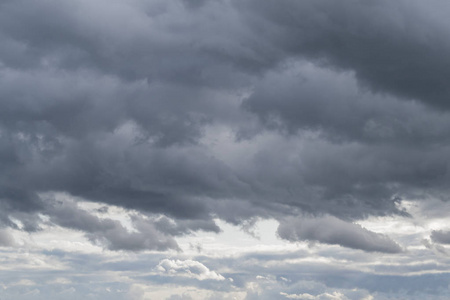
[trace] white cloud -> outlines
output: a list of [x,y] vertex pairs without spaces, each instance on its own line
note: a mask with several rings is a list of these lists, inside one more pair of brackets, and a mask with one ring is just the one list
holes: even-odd
[[324,293],[316,296],[306,293],[300,294],[288,294],[280,291],[280,295],[284,296],[289,299],[311,300],[344,300],[348,299],[345,295],[339,292],[333,292],[332,294],[328,293]]
[[177,260],[163,259],[156,268],[160,273],[167,274],[173,276],[184,276],[201,280],[212,280],[221,281],[226,279],[223,276],[214,271],[209,270],[206,266],[201,263],[197,261],[191,260]]

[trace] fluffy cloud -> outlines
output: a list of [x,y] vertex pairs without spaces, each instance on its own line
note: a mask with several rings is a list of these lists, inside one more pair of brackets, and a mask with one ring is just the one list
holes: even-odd
[[276,41],[279,49],[291,55],[299,55],[344,70],[352,70],[363,84],[377,91],[384,91],[407,98],[414,98],[436,106],[449,108],[445,99],[449,91],[441,79],[446,77],[449,71],[448,65],[441,63],[449,59],[444,53],[449,47],[448,43],[440,41],[449,21],[442,17],[442,11],[448,9],[448,4],[443,1],[435,1],[433,7],[427,6],[419,1],[398,1],[394,3],[386,1],[356,3],[350,0],[338,4],[328,0],[314,1],[284,1],[282,6],[276,1],[267,1],[263,6],[256,0],[242,2],[241,6],[252,28],[271,28],[272,30],[261,31],[261,35],[268,40]]
[[226,279],[222,276],[214,271],[209,270],[206,266],[201,263],[197,261],[189,260],[177,260],[165,259],[160,262],[156,268],[156,270],[164,274],[172,276],[185,276],[193,278],[200,280],[209,280],[222,281]]

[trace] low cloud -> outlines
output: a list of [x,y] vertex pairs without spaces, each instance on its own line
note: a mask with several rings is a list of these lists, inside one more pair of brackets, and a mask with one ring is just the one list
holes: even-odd
[[107,218],[100,218],[81,208],[75,203],[71,201],[56,202],[48,207],[47,212],[52,223],[61,226],[85,232],[87,238],[93,242],[101,244],[111,250],[128,250],[132,251],[149,250],[161,250],[175,249],[179,250],[177,243],[173,238],[156,229],[152,222],[147,222],[142,218],[138,218],[132,223],[136,227],[136,231],[131,231],[125,227],[120,221]]
[[446,244],[450,244],[450,231],[438,230],[433,230],[431,234],[431,240],[436,243]]
[[183,276],[193,278],[200,280],[209,280],[222,281],[226,279],[223,276],[214,271],[212,271],[200,262],[192,260],[177,260],[165,259],[160,262],[156,268],[158,272],[169,275],[174,276]]
[[300,294],[288,294],[280,291],[280,295],[284,296],[288,299],[312,300],[344,300],[348,299],[344,294],[337,292],[333,292],[332,294],[328,293],[324,293],[316,296],[306,293]]
[[16,245],[16,242],[14,238],[8,231],[4,230],[0,230],[0,247],[8,247]]
[[373,232],[368,230],[357,224],[346,222],[332,216],[323,216],[325,217],[313,218],[306,217],[296,218],[290,218],[280,223],[278,230],[278,235],[282,238],[291,241],[315,241],[326,244],[339,245],[345,247],[371,252],[397,253],[402,252],[402,248],[395,242],[386,235]]

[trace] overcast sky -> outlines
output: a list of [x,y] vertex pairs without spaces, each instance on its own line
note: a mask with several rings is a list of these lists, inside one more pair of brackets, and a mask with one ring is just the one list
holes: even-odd
[[66,300],[87,299],[128,300],[303,299],[307,300],[450,299],[450,83],[450,2],[441,0],[0,0],[0,299]]

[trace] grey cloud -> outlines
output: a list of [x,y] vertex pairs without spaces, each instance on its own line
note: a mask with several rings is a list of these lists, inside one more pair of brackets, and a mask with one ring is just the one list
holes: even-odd
[[50,61],[61,69],[92,68],[128,79],[144,78],[150,81],[169,81],[183,84],[220,87],[241,85],[249,80],[244,74],[261,73],[292,57],[305,57],[343,69],[354,71],[359,79],[374,90],[415,98],[445,108],[448,89],[443,79],[449,76],[446,35],[447,21],[442,7],[448,7],[445,1],[436,0],[433,5],[426,5],[418,1],[385,1],[357,3],[347,0],[338,5],[332,1],[266,1],[263,5],[258,1],[185,1],[165,2],[161,1],[126,3],[91,2],[79,1],[67,5],[57,2],[39,3],[24,1],[5,1],[2,6],[2,31],[6,42],[3,51],[6,65],[18,67],[28,61],[33,68]]
[[[419,149],[407,149],[381,145],[374,147],[367,146],[356,143],[342,144],[336,144],[320,141],[310,143],[302,149],[298,165],[302,177],[308,186],[316,186],[318,196],[331,202],[350,203],[357,206],[361,206],[361,211],[397,211],[397,197],[409,197],[414,198],[418,195],[425,194],[433,195],[433,191],[429,188],[434,186],[437,191],[446,191],[447,187],[444,183],[447,177],[447,147],[423,150]],[[357,209],[355,206],[352,210],[350,214],[357,213]],[[324,205],[328,202],[324,201],[315,205]],[[338,205],[333,208],[339,211],[341,209]],[[341,215],[345,215],[344,210]],[[439,197],[438,193],[434,194]]]
[[291,241],[317,241],[323,243],[340,245],[346,247],[368,251],[372,251],[390,253],[398,253],[403,251],[401,247],[395,242],[385,235],[370,231],[356,224],[345,222],[332,216],[326,216],[319,218],[294,218],[286,220],[280,224],[277,232],[280,237]]
[[11,233],[6,230],[0,230],[0,246],[5,247],[17,245],[16,244],[14,237],[11,234]]
[[188,295],[173,295],[167,298],[165,299],[168,300],[192,300],[192,297]]
[[256,84],[252,93],[243,103],[243,108],[257,115],[267,127],[292,134],[296,134],[305,130],[309,130],[321,134],[327,139],[337,142],[347,142],[356,141],[368,144],[390,144],[394,146],[411,145],[418,147],[448,144],[449,138],[447,133],[450,126],[448,113],[429,109],[417,102],[406,102],[386,94],[378,94],[360,87],[352,72],[340,72],[313,65],[306,61],[300,61],[289,65],[282,69],[269,72]]
[[[448,113],[430,109],[427,105],[446,108],[447,86],[441,79],[448,78],[446,30],[447,17],[439,18],[439,6],[447,4],[437,0],[422,13],[423,4],[413,1],[357,3],[345,0],[338,5],[332,1],[146,1],[74,1],[70,2],[2,1],[0,12],[0,175],[1,223],[15,227],[8,219],[9,213],[15,213],[29,231],[40,229],[36,213],[46,212],[55,223],[87,232],[93,240],[102,240],[115,249],[156,249],[175,248],[171,237],[197,230],[219,231],[212,218],[221,218],[236,224],[245,224],[257,216],[281,219],[306,211],[312,214],[328,213],[350,221],[371,215],[404,214],[397,204],[402,197],[431,196],[444,199],[448,193]],[[166,216],[151,224],[135,220],[151,238],[130,234],[116,222],[101,220],[76,208],[48,208],[40,194],[58,190],[84,199]],[[219,146],[224,134],[221,129],[231,136],[226,147]],[[150,243],[164,234],[159,247]],[[69,218],[72,209],[81,219]],[[403,98],[417,99],[422,102],[407,101]]]
[[154,224],[157,229],[163,232],[168,233],[172,235],[180,235],[189,233],[192,231],[202,230],[216,233],[220,232],[219,226],[212,220],[173,220],[164,216],[154,221]]
[[171,249],[180,250],[175,240],[171,237],[159,232],[152,224],[144,223],[137,226],[138,233],[130,233],[122,227],[116,227],[103,233],[95,232],[87,235],[88,238],[96,242],[106,243],[109,249],[114,250],[129,250],[133,251],[148,250],[157,250],[161,251]]
[[191,8],[197,8],[197,9],[204,5],[207,1],[205,0],[182,0],[182,3],[188,7]]
[[[127,80],[145,79],[150,82],[167,81],[176,82],[181,84],[232,85],[240,84],[238,80],[246,77],[231,70],[229,63],[234,61],[235,52],[243,58],[238,62],[258,67],[258,63],[236,39],[240,41],[251,36],[252,32],[243,30],[240,19],[231,6],[219,1],[206,4],[201,11],[189,8],[201,5],[200,1],[183,1],[184,5],[180,5],[180,1],[173,2],[155,1],[138,1],[134,3],[115,2],[114,6],[107,2],[94,2],[79,1],[66,5],[58,2],[40,3],[25,0],[21,2],[8,2],[3,5],[1,22],[4,34],[28,51],[17,52],[17,56],[34,57],[35,66],[46,60],[52,60],[62,69],[92,68],[103,73],[115,74]],[[21,18],[26,23],[18,24],[14,18]],[[223,37],[213,34],[218,31],[225,32]],[[10,58],[11,64],[19,60]],[[53,18],[47,16],[59,16]]]
[[448,108],[447,101],[449,90],[443,78],[448,78],[450,70],[448,64],[449,58],[447,54],[449,45],[444,37],[448,34],[448,23],[442,12],[449,8],[445,1],[433,1],[433,5],[426,5],[419,1],[399,1],[355,2],[350,0],[338,3],[331,1],[323,0],[321,1],[283,1],[283,6],[277,1],[266,1],[263,5],[258,1],[245,1],[240,3],[241,8],[248,16],[247,20],[254,29],[262,28],[275,30],[261,30],[260,34],[275,43],[288,54],[302,56],[336,68],[354,71],[360,81],[375,91],[387,92],[409,98],[418,99],[433,106]]
[[68,201],[63,202],[59,201],[49,206],[47,210],[51,222],[61,226],[85,232],[88,239],[101,244],[112,250],[128,250],[132,251],[149,250],[155,250],[180,249],[174,239],[157,230],[151,222],[134,222],[137,232],[131,232],[118,221],[106,218],[102,219],[78,207],[76,203]]
[[442,244],[450,244],[450,231],[440,230],[433,230],[431,234],[431,240],[434,242]]
[[[42,208],[37,191],[61,190],[83,197],[123,205],[123,199],[127,198],[128,207],[150,209],[183,217],[205,217],[209,212],[203,201],[197,198],[204,196],[231,195],[231,192],[221,191],[221,178],[233,185],[238,181],[227,167],[201,147],[189,146],[196,143],[206,116],[201,110],[210,108],[215,105],[193,104],[195,96],[188,100],[189,90],[178,90],[170,86],[156,86],[155,98],[153,100],[146,84],[134,83],[129,85],[112,78],[83,73],[59,76],[51,72],[38,75],[20,73],[18,77],[24,76],[28,86],[25,90],[5,71],[3,113],[4,141],[2,162],[9,171],[2,181],[3,198],[14,208],[33,211]],[[227,105],[220,105],[218,109],[223,110]],[[166,99],[175,99],[172,104]]]
[[[243,107],[258,116],[266,129],[273,130],[291,139],[302,137],[303,142],[295,149],[283,149],[284,153],[290,153],[295,159],[290,167],[298,179],[290,190],[296,190],[300,184],[303,192],[315,189],[314,193],[304,198],[319,198],[343,204],[349,202],[364,206],[361,211],[375,211],[396,212],[393,200],[404,198],[416,198],[428,195],[446,200],[448,169],[448,140],[449,118],[447,113],[431,110],[416,102],[405,102],[387,95],[377,95],[359,87],[351,73],[342,73],[317,67],[307,62],[297,62],[284,69],[271,72],[256,86],[254,92],[243,102]],[[265,149],[259,162],[266,164],[278,156]],[[327,212],[344,216],[346,211],[338,212],[344,207],[348,212],[349,207],[336,205]],[[317,205],[325,204],[323,209],[328,209],[324,201],[310,201]],[[277,166],[271,167],[277,170],[281,166],[279,158]],[[353,211],[347,215],[359,214]],[[286,178],[285,184],[292,179]]]
[[120,221],[112,219],[108,216],[107,210],[103,209],[99,212],[105,216],[101,217],[97,216],[94,212],[90,212],[79,207],[77,203],[72,200],[63,199],[65,195],[54,198],[48,195],[43,195],[45,202],[45,209],[41,212],[49,216],[51,224],[55,224],[64,227],[81,231],[86,233],[86,237],[93,242],[106,246],[109,250],[131,250],[129,251],[179,249],[178,245],[172,237],[183,235],[200,230],[219,233],[220,229],[213,220],[195,220],[172,219],[165,216],[146,215],[129,212],[128,215],[134,230],[125,227]]
[[[428,249],[432,250],[441,255],[449,256],[450,253],[448,251],[445,247],[437,243],[441,243],[434,237],[433,244],[430,240],[424,239],[422,243]],[[435,231],[433,231],[432,233],[432,237],[433,235],[436,236]]]

